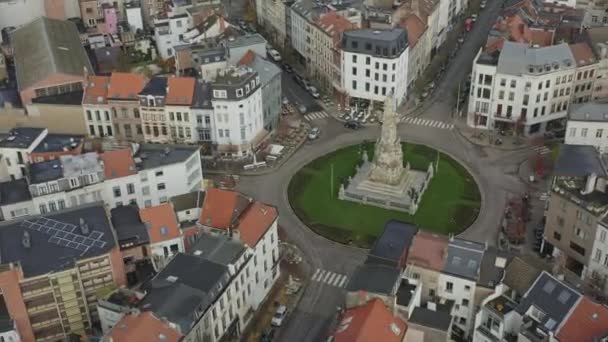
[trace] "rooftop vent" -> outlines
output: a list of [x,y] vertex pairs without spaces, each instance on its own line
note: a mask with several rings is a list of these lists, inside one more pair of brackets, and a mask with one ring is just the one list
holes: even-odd
[[166,278],[167,280],[168,281],[174,283],[178,280],[178,277],[171,275]]
[[30,235],[28,231],[24,231],[23,234],[21,242],[22,242],[23,247],[29,249],[31,246],[31,239]]
[[82,235],[88,235],[89,233],[89,229],[88,225],[85,220],[85,219],[81,217],[79,220],[79,228]]
[[198,256],[202,254],[202,251],[201,250],[197,250],[192,253],[196,256]]

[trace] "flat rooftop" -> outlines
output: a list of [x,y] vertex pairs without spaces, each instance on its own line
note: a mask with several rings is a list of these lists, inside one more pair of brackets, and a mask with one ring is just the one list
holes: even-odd
[[139,149],[133,157],[136,159],[136,165],[138,169],[151,169],[184,162],[200,150],[197,146],[177,145],[173,145],[145,144],[141,144]]
[[[72,268],[78,260],[90,258],[108,253],[116,245],[109,220],[102,202],[98,202],[81,206],[70,208],[44,215],[30,216],[0,223],[0,254],[2,263],[20,263],[26,278],[33,277],[52,272],[57,272]],[[81,219],[88,228],[88,232],[81,228]],[[22,241],[29,234],[29,245]]]
[[63,170],[62,165],[60,160],[54,159],[55,160],[43,161],[45,162],[34,163],[29,165],[29,176],[30,184],[38,184],[47,182],[59,179],[63,177]]
[[41,153],[56,152],[69,151],[74,149],[81,145],[83,140],[83,136],[79,135],[55,134],[48,134],[41,142],[33,151],[35,153]]
[[29,187],[27,183],[26,179],[19,179],[0,183],[0,205],[8,205],[22,202],[31,200],[31,195],[29,191]]
[[22,127],[17,127],[10,130],[8,135],[4,139],[0,141],[0,148],[13,148],[26,149],[42,134],[45,129],[44,128]]

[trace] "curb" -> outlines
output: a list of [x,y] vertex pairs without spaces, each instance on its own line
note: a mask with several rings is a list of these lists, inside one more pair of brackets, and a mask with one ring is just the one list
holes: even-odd
[[514,151],[524,150],[528,148],[530,147],[523,143],[521,147],[512,147],[512,148],[493,145],[480,144],[480,143],[475,141],[464,134],[459,126],[461,125],[454,125],[454,126],[459,135],[465,139],[465,140],[471,144],[479,147],[497,149],[495,150],[507,151],[505,152]]

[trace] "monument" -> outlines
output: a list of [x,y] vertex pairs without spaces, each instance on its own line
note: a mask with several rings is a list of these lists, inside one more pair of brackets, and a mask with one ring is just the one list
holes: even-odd
[[400,138],[397,132],[397,126],[398,118],[391,94],[385,100],[381,134],[375,144],[373,161],[369,161],[365,150],[362,154],[362,165],[357,168],[355,176],[349,179],[348,184],[342,184],[339,193],[339,199],[353,201],[395,210],[404,211],[414,214],[423,195],[434,174],[434,168],[431,162],[426,170],[412,170],[408,164],[404,167],[403,151]]

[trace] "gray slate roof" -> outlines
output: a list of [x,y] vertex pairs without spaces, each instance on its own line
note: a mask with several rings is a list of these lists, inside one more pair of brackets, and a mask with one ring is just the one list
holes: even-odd
[[454,239],[448,243],[448,254],[446,262],[444,266],[443,273],[452,275],[471,280],[477,281],[479,277],[482,260],[485,247],[484,245],[471,241],[459,239]]
[[[505,41],[498,60],[497,71],[502,74],[520,76],[524,74],[530,75],[543,74],[558,70],[573,69],[577,66],[568,44],[563,43],[556,45],[538,48],[533,48],[523,43],[517,43]],[[549,66],[549,70],[545,70],[545,66]],[[532,71],[529,70],[532,66]]]
[[388,295],[393,295],[395,291],[397,283],[399,279],[400,273],[397,268],[378,264],[364,264],[356,269],[347,286],[348,291],[364,291]]
[[64,174],[62,166],[61,160],[56,159],[30,164],[29,167],[29,176],[30,184],[38,184],[47,182],[63,178]]
[[547,332],[551,331],[555,332],[560,323],[567,317],[570,311],[574,309],[581,296],[580,294],[555,278],[548,273],[543,271],[537,279],[534,284],[524,296],[515,310],[522,316],[533,306],[540,310],[545,314],[539,326]]
[[385,225],[383,233],[375,242],[368,255],[366,263],[375,262],[397,267],[401,264],[401,258],[406,254],[410,247],[413,239],[418,230],[416,226],[411,224],[395,220],[390,220]]
[[390,30],[385,30],[363,29],[347,31],[343,33],[342,42],[343,50],[351,52],[384,57],[391,58],[396,58],[409,46],[407,32],[404,28],[394,28]]
[[192,255],[218,263],[224,265],[234,264],[239,257],[244,253],[246,249],[243,243],[237,240],[234,240],[225,235],[214,235],[207,233],[202,233],[196,243],[191,247]]
[[192,192],[183,194],[175,196],[169,199],[172,204],[174,211],[177,212],[195,208],[201,208],[205,197],[205,191],[194,191]]
[[606,169],[595,147],[584,145],[562,145],[560,149],[555,168],[553,173],[557,176],[584,177],[594,173],[599,176],[606,176]]
[[8,135],[4,137],[0,142],[0,148],[14,148],[25,149],[29,147],[43,132],[45,128],[23,127],[15,127],[10,130]]
[[451,312],[454,302],[449,300],[444,304],[436,303],[436,310],[431,310],[422,306],[418,307],[415,307],[408,321],[411,323],[447,332],[451,324],[452,319]]
[[41,17],[25,25],[12,33],[12,39],[16,64],[16,72],[18,88],[22,90],[31,86],[40,80],[54,73],[60,73],[77,76],[82,76],[86,67],[90,74],[94,72],[81,41],[75,24],[70,21],[65,21]]
[[267,42],[262,35],[255,33],[257,34],[249,34],[236,37],[234,40],[228,40],[227,39],[226,44],[229,48],[233,48],[252,45],[253,44],[266,44]]
[[589,121],[608,122],[608,103],[589,102],[582,104],[572,104],[569,109],[569,120]]
[[140,303],[140,308],[145,311],[153,311],[157,317],[163,317],[172,322],[179,325],[182,333],[186,335],[197,320],[197,312],[202,317],[204,313],[219,296],[229,282],[230,277],[228,267],[196,256],[178,253],[161,272],[154,277],[146,286],[147,294]]
[[0,183],[0,205],[6,205],[28,201],[32,199],[26,179],[25,178],[17,180],[9,181]]
[[[98,202],[70,208],[44,215],[28,216],[6,222],[0,223],[0,251],[2,263],[20,262],[26,278],[40,275],[50,272],[56,272],[72,268],[77,260],[101,255],[110,251],[116,244],[109,220],[102,202]],[[50,234],[25,227],[30,226],[27,222],[39,222],[40,217],[78,226],[72,233],[82,237],[78,227],[80,218],[85,219],[90,231],[88,237],[93,237],[93,232],[101,233],[100,240],[106,243],[101,247],[91,247],[84,254],[79,250],[60,245],[49,241]],[[31,247],[27,248],[21,243],[25,230],[30,234]]]
[[264,88],[268,83],[276,77],[280,77],[281,71],[275,64],[258,56],[256,56],[252,63],[247,65],[257,72],[260,77],[260,82]]
[[110,210],[111,217],[111,221],[117,234],[117,238],[121,247],[129,248],[130,247],[149,243],[150,240],[146,226],[141,220],[139,213],[139,208],[135,205],[127,205],[114,208]]
[[[177,145],[169,145],[165,144],[163,145],[155,144],[141,144],[139,149],[133,158],[141,158],[143,163],[136,165],[142,169],[150,169],[184,162],[196,153],[198,153],[199,148],[195,146]],[[144,153],[145,158],[141,157]],[[169,151],[168,155],[165,151]]]
[[502,280],[506,265],[507,265],[511,258],[511,255],[505,251],[499,250],[493,246],[489,246],[484,252],[480,270],[479,278],[477,283],[482,286],[489,288],[494,288]]

